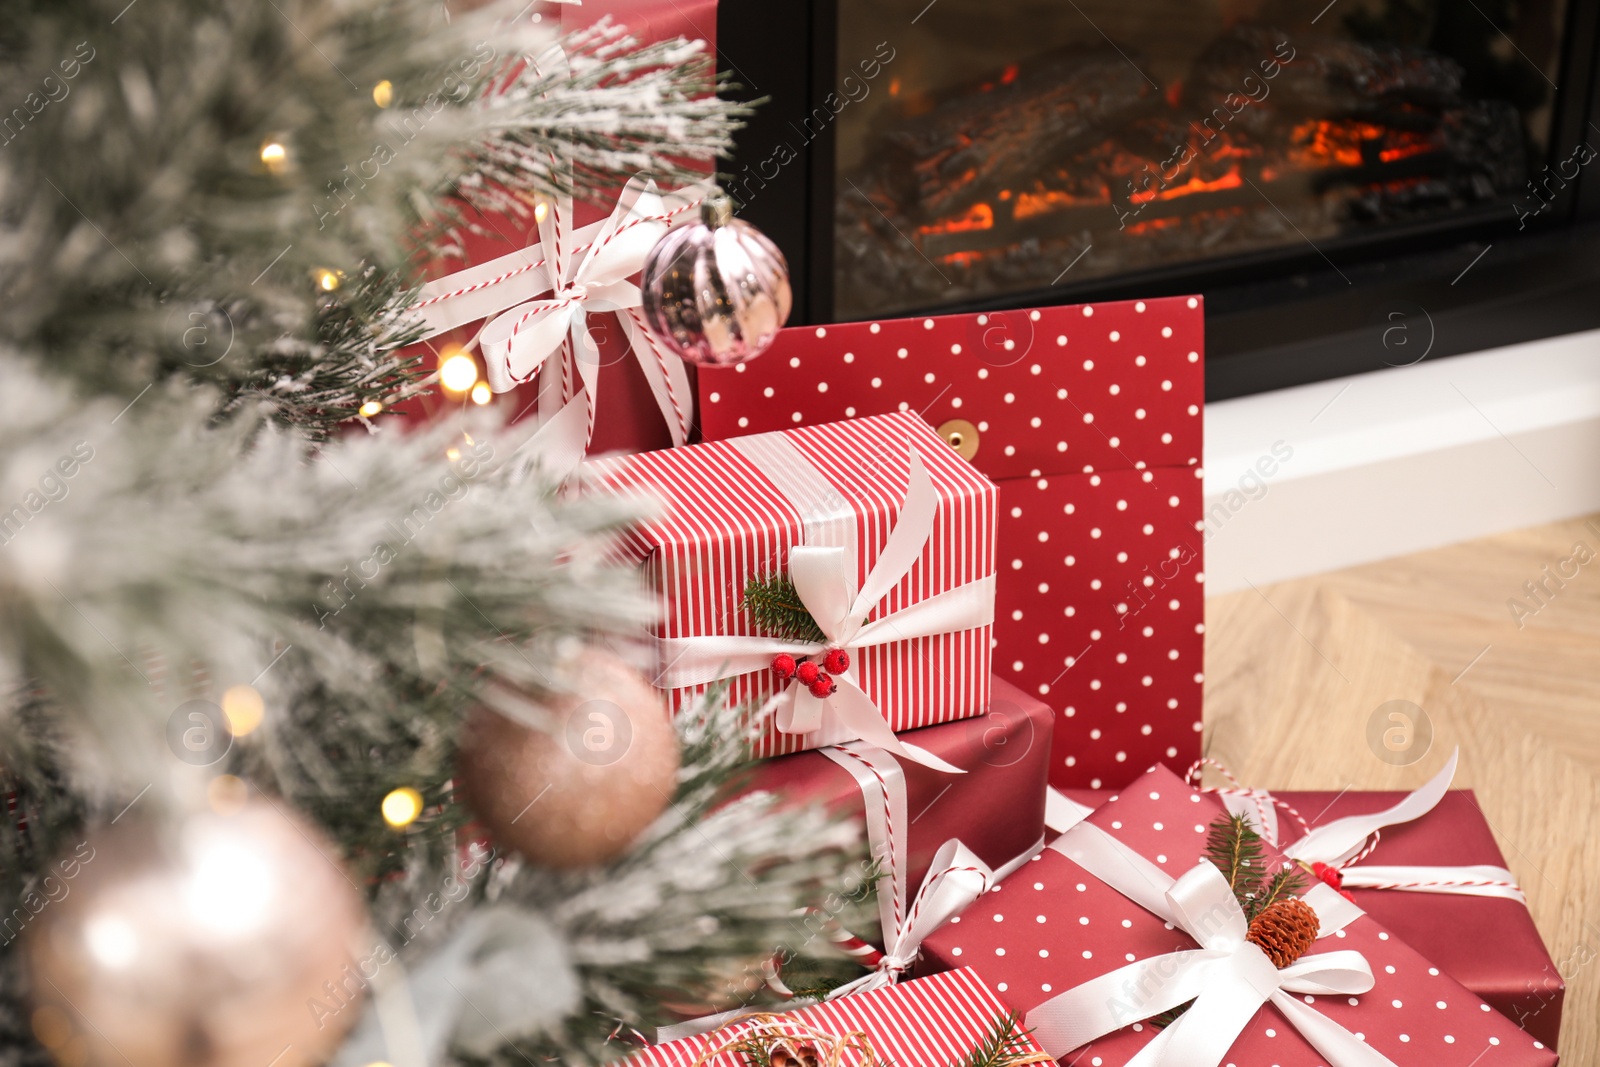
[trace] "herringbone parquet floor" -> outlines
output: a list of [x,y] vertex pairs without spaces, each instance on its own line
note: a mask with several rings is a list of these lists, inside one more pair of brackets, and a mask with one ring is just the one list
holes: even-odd
[[[1590,516],[1214,598],[1207,603],[1206,739],[1208,754],[1226,763],[1244,782],[1283,789],[1409,789],[1424,782],[1456,744],[1463,752],[1456,785],[1474,788],[1568,988],[1560,1053],[1565,1064],[1600,1064],[1600,655],[1600,516]],[[1376,757],[1367,740],[1368,720],[1379,706],[1395,699],[1420,705],[1432,726],[1432,752],[1409,767],[1396,767]],[[1527,583],[1544,584],[1535,600]]]

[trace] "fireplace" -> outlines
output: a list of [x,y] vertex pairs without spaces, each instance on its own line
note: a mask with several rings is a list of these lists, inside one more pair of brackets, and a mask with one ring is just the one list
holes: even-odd
[[773,4],[723,0],[718,22],[723,66],[767,105],[741,138],[726,181],[747,216],[780,242],[795,271],[798,319],[821,322],[1202,291],[1209,300],[1209,396],[1234,395],[1600,325],[1600,181],[1587,171],[1600,140],[1590,76],[1599,35],[1593,6],[1553,0],[1071,0],[888,0]]

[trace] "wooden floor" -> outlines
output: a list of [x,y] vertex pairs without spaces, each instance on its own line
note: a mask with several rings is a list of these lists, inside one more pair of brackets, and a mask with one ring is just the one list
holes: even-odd
[[[1463,751],[1456,785],[1472,787],[1528,897],[1536,923],[1569,982],[1560,1050],[1564,1064],[1600,1064],[1600,639],[1600,516],[1589,516],[1319,576],[1229,594],[1208,600],[1205,736],[1209,755],[1224,762],[1246,783],[1288,789],[1410,789],[1422,783],[1455,744]],[[1432,755],[1407,768],[1377,759],[1367,741],[1367,721],[1379,704],[1399,699],[1419,704],[1433,725]],[[1549,574],[1578,572],[1561,587],[1549,580],[1542,607],[1528,597],[1523,583],[1543,580]],[[1507,602],[1515,598],[1537,613],[1514,615]]]

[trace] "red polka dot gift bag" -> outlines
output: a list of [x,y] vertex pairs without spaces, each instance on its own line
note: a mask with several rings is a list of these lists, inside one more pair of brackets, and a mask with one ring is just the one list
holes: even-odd
[[1058,787],[1116,788],[1157,760],[1180,771],[1199,757],[1203,637],[1202,489],[1203,305],[1198,297],[1175,298],[785,329],[763,357],[733,368],[703,369],[698,379],[700,426],[707,441],[901,411],[920,414],[951,447],[999,484],[998,583],[994,631],[994,673],[1052,705],[1057,715],[1050,781]]

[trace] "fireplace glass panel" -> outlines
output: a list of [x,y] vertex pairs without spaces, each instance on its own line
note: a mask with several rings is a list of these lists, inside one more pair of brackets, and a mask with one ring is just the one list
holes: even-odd
[[1529,194],[1529,177],[1549,159],[1564,0],[1313,0],[875,0],[839,4],[838,90],[807,123],[836,129],[834,316],[844,320],[1035,290],[1062,283],[1278,249],[1317,250],[1340,239],[1400,225],[1482,212],[1514,213]]

